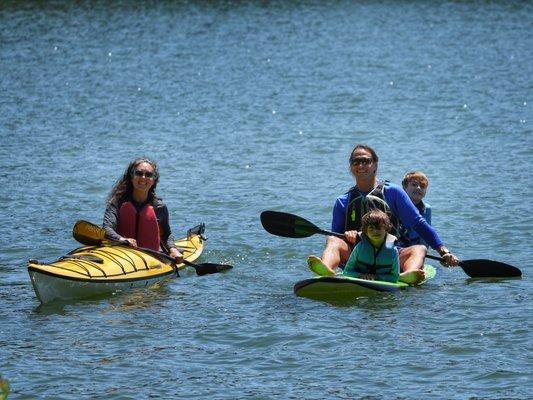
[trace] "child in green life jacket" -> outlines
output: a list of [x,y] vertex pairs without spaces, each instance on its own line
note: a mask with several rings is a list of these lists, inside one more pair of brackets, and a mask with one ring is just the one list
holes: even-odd
[[[376,209],[365,213],[362,218],[362,231],[358,233],[357,243],[348,260],[342,273],[345,276],[366,279],[394,282],[401,281],[411,285],[423,282],[423,270],[410,270],[400,273],[398,249],[395,245],[397,238],[388,233],[392,226],[389,217],[383,211]],[[308,256],[308,268],[320,276],[334,276],[337,272],[327,267],[317,256]]]
[[398,251],[394,244],[396,237],[387,233],[392,226],[388,217],[383,211],[375,209],[368,212],[362,217],[362,230],[359,241],[352,252],[343,271],[343,275],[356,278],[377,280],[393,282],[398,282],[400,275],[399,257]]

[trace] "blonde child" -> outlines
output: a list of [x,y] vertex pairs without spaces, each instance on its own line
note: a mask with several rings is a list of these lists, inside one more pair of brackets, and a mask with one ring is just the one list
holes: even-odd
[[[423,200],[426,194],[429,182],[428,178],[422,171],[411,171],[405,175],[402,181],[402,185],[404,190],[427,223],[431,225],[431,206]],[[400,228],[399,247],[406,247],[419,244],[427,246],[427,244],[414,230],[401,225]]]

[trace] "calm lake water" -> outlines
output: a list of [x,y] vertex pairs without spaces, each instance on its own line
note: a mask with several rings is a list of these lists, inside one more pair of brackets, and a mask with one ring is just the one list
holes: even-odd
[[[530,277],[533,217],[531,212],[533,136],[533,6],[527,2],[260,1],[240,2],[28,2],[2,1],[0,5],[0,220],[0,376],[11,388],[9,399],[149,398],[262,399],[384,398],[465,399],[532,398],[532,285]],[[434,224],[450,248],[462,259],[491,258],[520,267],[525,275],[519,280],[471,281],[460,268],[439,269],[437,277],[423,288],[357,300],[342,306],[295,297],[292,285],[311,276],[304,263],[308,254],[320,253],[325,238],[285,239],[266,234],[259,222],[260,211],[272,209],[299,214],[327,230],[334,199],[353,184],[346,161],[355,143],[369,143],[380,155],[380,177],[399,183],[406,170],[422,169],[431,177],[427,199],[434,208]],[[162,176],[157,191],[169,207],[174,233],[178,236],[197,223],[206,222],[208,239],[202,260],[234,264],[231,273],[196,277],[194,273],[154,289],[145,289],[92,300],[39,306],[26,271],[27,259],[54,260],[77,246],[70,233],[76,219],[101,222],[108,192],[129,161],[140,154],[157,159]]]

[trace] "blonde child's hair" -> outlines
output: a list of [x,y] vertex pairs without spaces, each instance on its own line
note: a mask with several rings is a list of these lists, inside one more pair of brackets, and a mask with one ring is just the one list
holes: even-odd
[[407,173],[406,173],[402,181],[402,185],[404,188],[407,187],[408,183],[412,181],[416,181],[421,185],[427,187],[428,187],[429,181],[428,177],[422,172],[420,171],[411,171]]
[[385,212],[375,209],[364,214],[362,218],[362,232],[365,233],[370,225],[379,229],[384,228],[386,232],[389,232],[392,227],[392,225],[388,216]]

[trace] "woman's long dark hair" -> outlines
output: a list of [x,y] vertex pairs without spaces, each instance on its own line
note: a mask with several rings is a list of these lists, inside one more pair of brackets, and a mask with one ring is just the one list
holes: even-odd
[[148,202],[153,203],[156,197],[155,192],[156,187],[159,180],[159,173],[156,162],[146,157],[139,157],[130,162],[123,175],[114,185],[107,199],[108,202],[113,202],[120,204],[131,197],[133,190],[132,180],[134,172],[137,166],[142,163],[147,163],[151,165],[154,171],[154,182],[148,194]]

